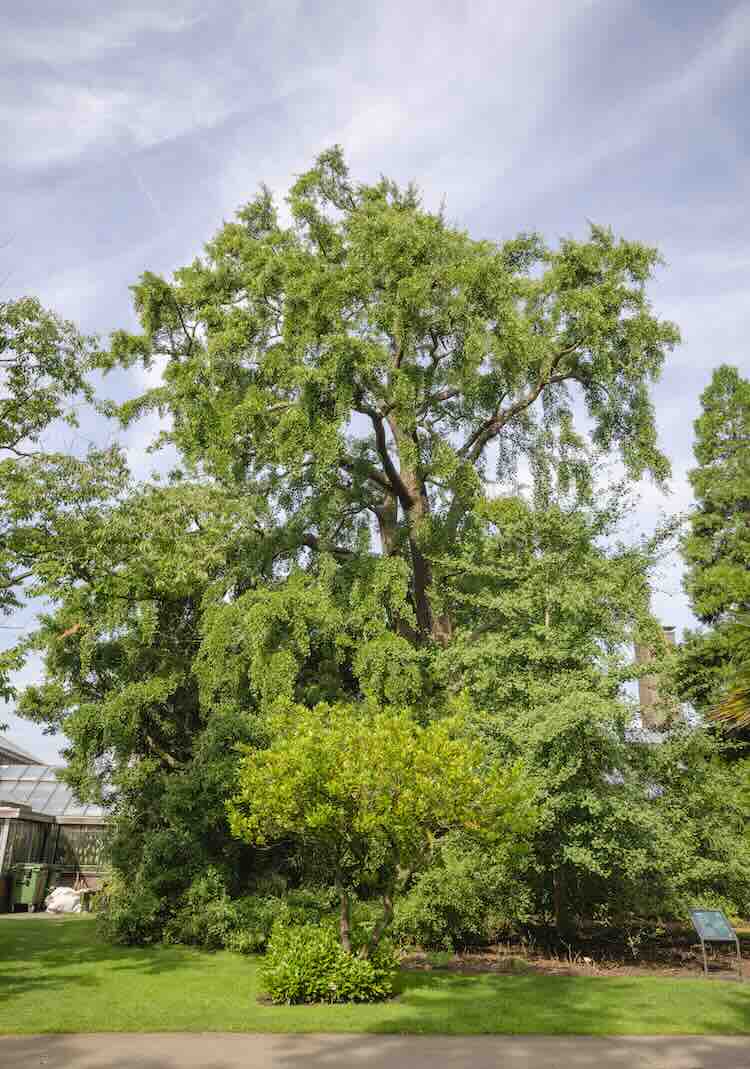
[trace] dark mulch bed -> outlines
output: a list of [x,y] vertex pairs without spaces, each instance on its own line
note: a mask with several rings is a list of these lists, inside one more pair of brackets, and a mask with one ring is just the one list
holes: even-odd
[[[572,976],[655,976],[694,978],[703,975],[703,962],[700,944],[694,931],[678,924],[666,924],[646,928],[620,931],[593,928],[579,931],[570,942],[561,941],[544,932],[529,930],[524,935],[495,946],[458,952],[454,954],[418,952],[406,954],[401,963],[405,969],[420,971],[437,969],[467,973],[536,973]],[[709,973],[718,976],[738,975],[735,945],[717,945],[708,948]],[[743,960],[742,978],[750,979],[750,928],[744,927],[738,930]]]

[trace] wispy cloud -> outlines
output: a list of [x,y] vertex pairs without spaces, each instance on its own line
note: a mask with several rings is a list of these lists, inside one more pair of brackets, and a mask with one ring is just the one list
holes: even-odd
[[[662,444],[673,460],[675,479],[668,499],[644,486],[638,522],[648,528],[661,510],[678,511],[689,505],[692,423],[712,367],[725,360],[749,367],[750,220],[746,206],[750,169],[746,80],[750,62],[750,1],[719,0],[706,5],[659,5],[640,0],[447,0],[438,4],[425,0],[338,0],[312,5],[301,0],[227,1],[211,7],[189,0],[109,5],[92,0],[44,1],[24,6],[6,4],[0,14],[0,135],[6,150],[0,168],[4,221],[0,221],[0,280],[8,276],[3,292],[34,292],[88,329],[104,332],[133,322],[128,287],[145,268],[167,272],[192,258],[219,224],[265,180],[282,197],[292,179],[323,146],[341,142],[357,178],[417,179],[432,206],[446,195],[448,216],[481,236],[502,237],[524,228],[539,228],[551,238],[584,230],[588,218],[611,224],[617,231],[662,245],[669,262],[653,291],[656,311],[680,323],[686,341],[670,360],[655,394]],[[673,558],[657,608],[679,625],[690,619]],[[153,428],[144,426],[127,434],[128,454],[140,474],[153,464],[145,449]],[[145,384],[134,375],[109,381],[114,390],[133,393]],[[112,429],[87,425],[84,432],[108,438]]]
[[202,5],[185,0],[175,3],[164,0],[157,5],[135,1],[124,5],[103,5],[99,3],[69,4],[62,19],[59,5],[55,3],[36,3],[24,13],[18,10],[5,13],[0,22],[5,31],[5,51],[7,59],[47,63],[56,66],[61,64],[67,68],[106,56],[136,44],[145,34],[177,34],[196,24],[205,10]]

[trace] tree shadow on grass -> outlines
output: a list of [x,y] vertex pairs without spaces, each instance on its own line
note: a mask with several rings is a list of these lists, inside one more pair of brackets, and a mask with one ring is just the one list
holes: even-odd
[[135,947],[115,946],[105,941],[98,932],[93,918],[74,917],[61,920],[44,917],[29,919],[0,921],[0,999],[35,994],[73,985],[86,988],[99,986],[108,972],[131,971],[142,976],[152,976],[194,966],[195,951],[181,947]]
[[425,1019],[440,1020],[443,1033],[533,1033],[561,1035],[663,1033],[677,1031],[688,1035],[708,1031],[750,1035],[750,984],[723,980],[669,980],[663,979],[541,976],[532,974],[504,975],[460,975],[436,972],[425,974],[401,974],[398,986],[399,1002],[411,1012],[399,1015],[397,1020],[371,1025],[371,1031],[423,1031]]
[[[695,999],[696,1010],[674,1034],[633,1035],[641,1027],[653,1033],[673,1031],[668,998],[660,1018],[654,1011],[654,987],[644,989],[637,979],[585,981],[558,977],[481,977],[434,973],[425,975],[402,974],[399,980],[398,1015],[388,1016],[389,1004],[383,1004],[383,1017],[367,1022],[367,1035],[334,1035],[312,1048],[306,1040],[322,1038],[281,1035],[273,1069],[327,1069],[364,1064],[370,1069],[398,1066],[422,1069],[470,1065],[474,1069],[495,1069],[501,1065],[514,1069],[647,1069],[678,1065],[683,1069],[750,1069],[750,1038],[740,1033],[750,1033],[750,986],[721,982],[721,1013]],[[735,1035],[695,1035],[705,1028]],[[684,1006],[678,1016],[686,1019]]]

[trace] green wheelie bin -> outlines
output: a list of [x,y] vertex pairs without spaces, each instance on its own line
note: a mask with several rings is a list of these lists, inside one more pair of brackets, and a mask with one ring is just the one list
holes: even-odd
[[49,864],[25,862],[12,865],[12,880],[10,898],[10,907],[12,913],[20,906],[26,906],[29,912],[33,912],[43,906],[49,873]]

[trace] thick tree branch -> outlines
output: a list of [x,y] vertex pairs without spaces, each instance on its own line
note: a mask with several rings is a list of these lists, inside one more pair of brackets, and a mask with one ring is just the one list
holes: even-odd
[[181,763],[170,754],[157,745],[151,735],[146,734],[145,739],[151,752],[160,759],[172,769],[177,769],[181,767]]
[[11,589],[34,575],[34,571],[30,570],[17,576],[14,576],[7,580],[0,581],[0,591],[5,591]]
[[360,950],[360,956],[367,959],[377,947],[383,935],[391,923],[393,916],[393,889],[389,888],[382,896],[383,908],[383,914],[373,930],[369,940]]
[[439,404],[452,399],[461,395],[461,389],[457,388],[447,388],[437,393],[427,396],[423,402],[419,407],[418,412],[421,415],[428,411],[435,404]]
[[384,418],[379,411],[359,397],[353,408],[357,411],[368,416],[374,429],[376,449],[382,461],[384,470],[390,484],[390,488],[394,492],[405,511],[409,510],[413,504],[412,496],[395,465],[388,449]]
[[529,391],[506,409],[499,411],[476,430],[458,451],[458,455],[467,460],[474,462],[480,457],[486,445],[514,418],[533,404],[548,385],[561,382],[578,377],[573,370],[563,374],[555,375],[554,371],[565,356],[573,353],[578,346],[569,346],[556,354],[548,370]]

